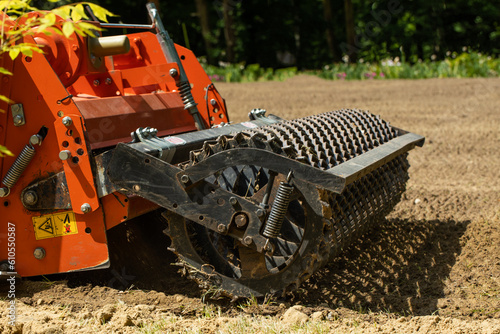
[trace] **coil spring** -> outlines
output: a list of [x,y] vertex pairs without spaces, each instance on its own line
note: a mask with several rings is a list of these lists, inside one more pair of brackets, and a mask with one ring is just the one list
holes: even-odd
[[192,95],[191,91],[191,87],[189,83],[190,82],[185,81],[183,82],[179,82],[178,85],[179,92],[183,103],[185,107],[185,109],[190,109],[196,106],[197,105]]
[[16,183],[34,156],[35,154],[35,149],[30,145],[26,145],[17,158],[11,167],[8,171],[2,182],[5,185],[9,188],[12,188]]
[[270,214],[265,226],[263,233],[264,236],[270,238],[275,238],[279,235],[288,207],[291,195],[294,189],[294,187],[288,183],[280,182],[280,185],[277,191],[276,197],[272,206]]

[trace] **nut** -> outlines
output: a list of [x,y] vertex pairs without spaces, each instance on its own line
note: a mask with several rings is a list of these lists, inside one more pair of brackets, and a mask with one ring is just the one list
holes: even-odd
[[41,144],[43,140],[41,136],[37,134],[30,136],[30,141],[31,145],[41,145]]
[[23,197],[23,200],[26,205],[34,205],[38,201],[38,197],[35,191],[31,190],[30,190],[26,192]]
[[37,247],[34,251],[34,257],[39,260],[42,260],[46,255],[45,249],[41,247]]
[[10,193],[10,189],[6,187],[0,187],[0,197],[7,197]]
[[239,228],[243,228],[248,224],[248,220],[247,216],[243,213],[241,213],[236,215],[234,220],[237,227]]
[[216,105],[216,100],[215,99],[211,99],[210,102],[211,105],[214,106]]
[[60,159],[62,160],[66,160],[70,159],[71,155],[71,152],[68,150],[62,150],[64,151],[60,151],[59,156]]
[[178,76],[178,72],[177,69],[173,68],[171,69],[170,69],[169,73],[171,77],[176,77]]
[[253,241],[253,238],[250,236],[246,236],[248,237],[245,237],[243,241],[245,243],[243,244],[250,245],[251,245]]
[[182,175],[181,177],[181,181],[182,183],[187,184],[189,181],[190,180],[188,175]]
[[65,117],[64,116],[62,120],[63,126],[64,124],[67,128],[68,127],[72,125],[72,121],[71,117],[67,116],[66,116]]
[[81,210],[83,213],[87,213],[91,212],[91,208],[90,204],[86,203],[85,203],[81,206]]
[[21,125],[23,122],[23,118],[22,116],[18,114],[19,115],[15,115],[13,119],[15,125]]

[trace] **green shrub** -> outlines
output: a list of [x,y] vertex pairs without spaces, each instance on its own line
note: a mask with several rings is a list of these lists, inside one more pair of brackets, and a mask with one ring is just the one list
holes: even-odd
[[451,54],[444,61],[419,61],[413,64],[402,62],[397,58],[384,60],[379,63],[366,63],[362,61],[353,64],[343,63],[337,63],[324,66],[321,70],[306,71],[302,72],[295,67],[279,69],[263,68],[256,64],[247,65],[241,64],[223,64],[219,67],[204,65],[206,71],[213,81],[234,82],[243,82],[277,80],[281,81],[301,73],[313,74],[328,80],[369,80],[392,79],[412,79],[490,77],[498,77],[500,72],[500,60],[474,52],[458,54]]

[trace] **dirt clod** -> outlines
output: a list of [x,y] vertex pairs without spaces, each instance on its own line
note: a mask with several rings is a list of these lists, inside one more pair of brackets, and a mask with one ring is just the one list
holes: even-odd
[[302,306],[294,306],[290,308],[283,314],[283,319],[282,317],[283,322],[292,325],[298,325],[303,324],[309,320],[309,318],[306,314],[302,312],[303,308]]

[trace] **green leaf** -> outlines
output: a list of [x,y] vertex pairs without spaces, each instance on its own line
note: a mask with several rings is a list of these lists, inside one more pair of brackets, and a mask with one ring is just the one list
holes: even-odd
[[13,73],[12,73],[6,69],[1,67],[0,68],[0,74],[9,75],[13,75]]
[[100,20],[106,22],[108,22],[107,17],[110,16],[117,16],[104,8],[100,6],[90,3],[86,3],[91,9],[95,16]]
[[56,16],[55,14],[50,12],[51,13],[48,13],[44,16],[40,18],[40,22],[44,25],[49,26],[54,25],[56,22]]
[[70,18],[70,14],[71,10],[69,7],[70,6],[64,6],[57,8],[51,11],[56,15],[57,15],[63,18],[63,19],[67,19]]
[[5,147],[1,145],[0,146],[0,157],[1,157],[5,156],[3,155],[14,156],[12,152],[11,152]]
[[14,102],[14,101],[3,95],[0,95],[0,100],[5,102],[9,104],[15,103]]
[[19,55],[20,51],[20,49],[18,48],[11,48],[13,49],[9,50],[9,55],[12,60],[14,60]]
[[84,9],[82,4],[78,4],[72,8],[71,17],[74,22],[79,21],[83,18],[87,19],[88,17],[85,13]]
[[74,32],[74,26],[73,22],[66,21],[63,25],[62,31],[65,37],[69,38]]

